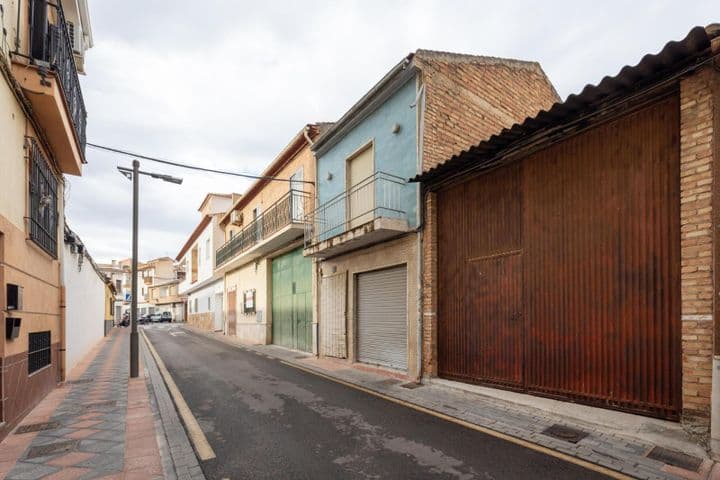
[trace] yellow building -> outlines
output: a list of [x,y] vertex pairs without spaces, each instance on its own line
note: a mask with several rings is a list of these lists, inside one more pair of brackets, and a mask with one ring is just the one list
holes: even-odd
[[105,324],[105,334],[106,336],[114,325],[114,306],[116,294],[115,286],[108,280],[106,280],[105,285],[105,312],[104,316]]
[[2,2],[3,13],[0,17],[0,166],[4,179],[0,194],[0,324],[6,327],[0,343],[0,440],[64,377],[64,293],[61,270],[64,225],[63,212],[64,174],[81,175],[84,160],[86,115],[76,64],[82,66],[83,52],[93,44],[86,2],[82,0],[63,0],[55,3],[40,1],[30,2]]
[[305,126],[262,173],[262,177],[273,177],[278,180],[259,179],[239,198],[219,223],[225,232],[225,243],[216,252],[216,272],[224,276],[225,330],[227,335],[236,336],[243,342],[254,344],[273,343],[300,350],[311,351],[314,337],[312,306],[312,261],[302,255],[302,239],[305,226],[305,214],[314,208],[315,157],[309,147],[329,124],[311,124]]

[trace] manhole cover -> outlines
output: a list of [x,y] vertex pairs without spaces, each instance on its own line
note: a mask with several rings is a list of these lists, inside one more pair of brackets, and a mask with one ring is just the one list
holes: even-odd
[[54,421],[49,422],[32,424],[22,425],[16,429],[15,434],[22,434],[42,431],[51,430],[56,428],[60,426],[60,422]]
[[68,382],[70,384],[83,384],[90,383],[94,381],[94,378],[87,378],[83,379],[80,379]]
[[80,440],[68,440],[49,444],[32,447],[28,452],[25,458],[30,459],[50,455],[60,453],[66,453],[75,450],[79,446]]
[[678,467],[683,469],[697,472],[702,463],[702,459],[700,458],[683,453],[656,446],[646,456],[651,459],[657,460],[666,464]]
[[558,424],[554,424],[543,431],[542,433],[549,436],[572,443],[577,443],[588,435],[588,433],[578,429]]
[[410,389],[414,389],[418,388],[422,386],[422,384],[418,383],[411,382],[400,385],[403,388]]
[[116,401],[104,401],[100,402],[96,402],[82,405],[86,409],[98,408],[107,407],[113,407],[116,405]]

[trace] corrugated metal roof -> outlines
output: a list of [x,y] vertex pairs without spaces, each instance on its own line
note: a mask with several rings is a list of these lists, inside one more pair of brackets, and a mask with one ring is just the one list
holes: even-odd
[[445,162],[415,177],[410,181],[434,182],[446,177],[452,173],[458,173],[466,169],[479,167],[494,160],[510,147],[519,145],[523,140],[550,128],[561,125],[591,111],[600,103],[614,98],[618,98],[651,85],[656,81],[692,65],[708,56],[711,40],[720,34],[720,28],[716,23],[707,27],[694,27],[683,40],[668,42],[659,53],[645,55],[637,65],[623,67],[617,75],[604,77],[597,85],[586,85],[580,93],[569,95],[565,101],[556,103],[548,110],[541,111],[534,117],[528,118],[521,123],[505,129],[465,151],[461,152]]

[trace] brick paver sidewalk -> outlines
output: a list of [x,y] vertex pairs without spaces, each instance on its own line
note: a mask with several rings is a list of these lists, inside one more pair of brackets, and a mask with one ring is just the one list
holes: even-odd
[[125,329],[114,329],[110,335],[99,344],[73,372],[68,382],[47,396],[0,445],[0,477],[10,480],[57,479],[148,479],[163,478],[163,471],[148,390],[143,376],[129,381],[129,332]]

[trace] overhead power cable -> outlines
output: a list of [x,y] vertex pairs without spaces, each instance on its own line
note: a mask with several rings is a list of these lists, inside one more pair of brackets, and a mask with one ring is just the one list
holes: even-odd
[[223,175],[235,176],[252,179],[273,181],[305,183],[314,185],[314,182],[305,180],[294,180],[272,176],[263,176],[208,168],[176,162],[146,155],[140,154],[117,148],[87,142],[86,145],[93,148],[131,157],[187,169]]

